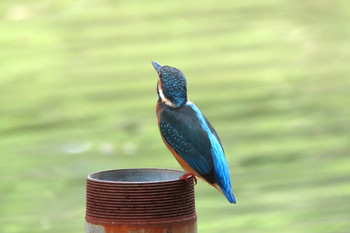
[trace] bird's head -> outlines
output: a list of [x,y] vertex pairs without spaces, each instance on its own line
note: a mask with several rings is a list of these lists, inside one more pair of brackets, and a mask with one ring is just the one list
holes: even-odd
[[179,70],[173,67],[167,66],[163,66],[155,62],[151,62],[153,66],[157,72],[159,77],[157,85],[157,92],[159,97],[159,101],[164,103],[169,106],[173,108],[177,108],[181,107],[186,104],[187,100],[187,94],[186,79],[183,73]]

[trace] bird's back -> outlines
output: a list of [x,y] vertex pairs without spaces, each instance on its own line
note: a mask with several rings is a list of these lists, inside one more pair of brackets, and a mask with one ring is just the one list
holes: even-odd
[[224,193],[228,200],[234,203],[235,201],[231,188],[231,184],[228,166],[220,140],[216,132],[210,123],[193,103],[189,102],[180,108],[171,108],[162,103],[159,102],[157,107],[158,111],[157,115],[159,119],[159,128],[162,136],[165,142],[169,146],[198,174],[209,183]]

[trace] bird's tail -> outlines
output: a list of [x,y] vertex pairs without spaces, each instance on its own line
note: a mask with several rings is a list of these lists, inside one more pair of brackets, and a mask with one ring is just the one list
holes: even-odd
[[222,193],[224,194],[227,199],[230,203],[236,204],[236,200],[232,191],[231,188],[225,189],[221,188],[216,182],[213,186],[217,189]]
[[236,204],[236,200],[232,191],[233,190],[229,190],[225,192],[223,192],[227,199],[230,203]]

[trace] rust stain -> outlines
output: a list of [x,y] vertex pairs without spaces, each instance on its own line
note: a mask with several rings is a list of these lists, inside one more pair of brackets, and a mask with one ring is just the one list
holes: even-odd
[[192,219],[193,220],[178,223],[158,224],[148,224],[144,225],[136,224],[119,225],[109,226],[104,226],[105,232],[108,233],[192,233],[197,232],[197,228],[196,219]]

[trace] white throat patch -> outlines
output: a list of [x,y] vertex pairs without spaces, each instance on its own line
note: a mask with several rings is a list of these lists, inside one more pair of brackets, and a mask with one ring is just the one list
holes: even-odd
[[164,96],[164,94],[161,86],[161,82],[159,82],[158,87],[158,89],[159,95],[163,103],[173,108],[176,108],[177,106]]
[[173,108],[176,108],[177,106],[164,96],[162,89],[157,90],[159,91],[159,96],[160,96],[163,103]]

